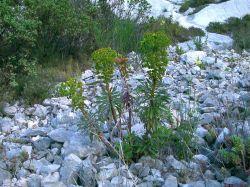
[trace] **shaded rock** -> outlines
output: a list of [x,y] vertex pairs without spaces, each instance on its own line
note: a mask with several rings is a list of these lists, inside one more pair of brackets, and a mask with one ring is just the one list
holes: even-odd
[[31,175],[30,175],[27,181],[27,183],[28,187],[41,187],[41,180],[42,176],[34,174],[33,174]]
[[33,113],[33,115],[38,117],[42,119],[45,119],[47,114],[50,112],[46,109],[48,108],[42,105],[36,104],[35,106],[34,104],[35,110]]
[[39,150],[45,150],[49,148],[51,143],[51,139],[47,137],[34,137],[32,142],[36,149]]
[[78,174],[78,173],[80,169],[82,162],[82,160],[80,158],[73,154],[71,154],[66,157],[65,158],[63,162],[62,166],[60,170],[60,174],[62,182],[67,185],[74,184],[75,184],[75,180],[76,182],[79,175]]
[[154,168],[160,170],[162,169],[164,164],[163,163],[162,161],[158,159],[154,159],[148,156],[144,156],[140,158],[138,162],[142,163],[144,166],[149,166],[147,167]]
[[75,133],[73,131],[67,130],[63,128],[57,128],[59,129],[52,130],[48,135],[52,140],[58,142],[63,143],[70,140],[71,138],[75,136]]
[[76,137],[71,137],[71,139],[69,141],[65,142],[63,148],[62,153],[64,156],[68,155],[72,153],[80,157],[81,158],[85,158],[91,155],[102,155],[106,153],[106,148],[103,144],[103,143],[99,141],[95,141],[91,142],[90,141],[89,137],[87,136],[82,135],[82,136],[78,138]]
[[108,180],[118,175],[118,171],[114,163],[112,163],[106,166],[103,166],[99,169],[101,169],[99,173],[97,175],[97,180],[99,181]]
[[60,176],[58,172],[54,172],[56,173],[50,174],[42,178],[41,183],[42,186],[53,185],[58,182],[59,182]]
[[233,176],[232,176],[230,177],[229,177],[224,180],[224,184],[235,186],[242,186],[247,184],[244,182],[244,181],[237,177]]
[[7,106],[3,107],[3,111],[2,109],[3,114],[11,117],[15,115],[16,112],[17,114],[17,107],[16,106],[12,106],[6,105]]
[[169,175],[165,180],[163,187],[178,187],[177,178],[171,175]]
[[4,169],[0,168],[0,185],[2,185],[4,180],[7,179],[11,179],[11,173]]
[[1,131],[6,133],[10,133],[13,126],[15,125],[13,120],[7,117],[1,119],[0,117],[0,127]]
[[117,187],[133,187],[134,185],[133,181],[121,176],[117,176],[113,178],[112,177],[111,184],[112,184]]
[[104,180],[102,181],[98,181],[98,187],[115,187],[115,185],[111,184],[112,183],[108,180]]
[[21,133],[21,137],[26,137],[41,136],[47,136],[47,133],[51,132],[50,131],[50,129],[45,127],[37,127],[39,128],[35,128],[33,129],[29,128],[25,130],[23,130],[25,131]]
[[171,155],[172,156],[168,156],[166,159],[167,163],[169,166],[170,167],[174,169],[175,170],[186,170],[187,168],[183,163],[177,160]]
[[97,172],[90,159],[86,159],[82,161],[82,165],[79,173],[79,180],[80,180],[82,185],[85,186],[96,186],[96,182],[95,177]]

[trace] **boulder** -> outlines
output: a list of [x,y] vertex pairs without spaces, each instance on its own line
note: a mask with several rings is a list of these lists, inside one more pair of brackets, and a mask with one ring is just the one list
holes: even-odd
[[65,184],[67,185],[74,184],[77,180],[78,176],[79,177],[78,173],[82,164],[82,160],[77,156],[73,154],[71,154],[66,157],[65,158],[63,162],[62,166],[60,170],[61,181]]

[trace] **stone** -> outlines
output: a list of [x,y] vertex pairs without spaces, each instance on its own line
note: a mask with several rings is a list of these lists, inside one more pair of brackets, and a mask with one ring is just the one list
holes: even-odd
[[200,119],[199,124],[202,125],[208,125],[216,121],[216,119],[219,119],[220,118],[220,114],[213,112],[211,113],[205,113],[200,116]]
[[4,180],[7,179],[11,179],[11,173],[4,169],[0,168],[0,185],[2,185]]
[[65,106],[71,106],[71,102],[70,99],[69,99],[66,97],[56,97],[58,98],[53,98],[45,99],[42,104],[45,106],[57,107],[65,109]]
[[20,148],[14,148],[16,149],[12,149],[6,152],[6,157],[8,160],[12,160],[17,158],[21,155],[22,151]]
[[32,138],[33,141],[32,142],[36,149],[40,151],[42,150],[46,150],[50,147],[51,141],[51,139],[47,137],[36,137]]
[[30,175],[27,181],[27,183],[28,187],[41,187],[41,180],[42,176],[35,174],[31,174],[33,175]]
[[65,127],[71,127],[72,129],[72,126],[77,125],[81,123],[81,119],[82,115],[80,112],[74,112],[70,109],[66,110],[58,110],[60,111],[56,112],[56,115],[51,121],[52,126],[56,128]]
[[96,182],[95,177],[97,172],[95,168],[92,164],[91,160],[88,158],[82,161],[82,165],[80,169],[79,176],[79,180],[80,180],[82,185],[85,186],[96,186]]
[[244,77],[244,78],[239,80],[238,85],[239,87],[246,88],[250,88],[250,76],[246,77]]
[[230,131],[228,128],[224,127],[222,131],[219,135],[216,140],[217,143],[221,143],[224,142],[225,139],[228,135],[229,137]]
[[162,169],[164,164],[163,163],[162,161],[158,159],[154,159],[148,156],[144,156],[140,158],[138,162],[143,164],[144,166],[148,166],[148,167],[160,170]]
[[209,79],[213,79],[217,80],[224,79],[225,78],[225,74],[220,70],[210,70],[207,75],[208,80]]
[[121,176],[117,176],[113,178],[112,177],[111,184],[112,184],[117,187],[131,187],[135,186],[134,182],[133,181]]
[[48,164],[50,165],[45,165],[41,166],[39,172],[42,174],[50,174],[58,171],[61,166],[57,164]]
[[206,56],[206,52],[202,51],[189,51],[185,53],[180,56],[181,60],[190,65],[195,65],[195,64],[198,59],[201,60]]
[[32,150],[32,146],[23,145],[21,148],[21,150],[27,152],[29,156],[29,160],[31,158]]
[[34,105],[35,109],[35,112],[34,110],[33,115],[38,117],[42,119],[45,119],[46,117],[49,112],[47,109],[48,108],[42,105],[36,104]]
[[146,181],[154,183],[153,184],[153,186],[163,186],[164,182],[164,179],[160,177],[156,177],[151,175],[149,175],[145,177],[144,176],[143,181]]
[[169,175],[165,180],[163,187],[178,187],[177,178],[171,175]]
[[108,180],[104,180],[102,181],[98,181],[98,187],[115,187],[115,185],[111,184],[112,183]]
[[222,187],[222,184],[215,180],[206,180],[205,183],[205,187]]
[[70,186],[66,186],[63,182],[53,182],[55,183],[44,184],[44,186],[42,187],[68,187]]
[[25,130],[23,130],[25,131],[21,133],[21,137],[27,137],[42,136],[47,136],[47,135],[50,131],[50,129],[45,127],[40,127],[33,129],[29,128]]
[[118,171],[114,163],[112,163],[106,166],[102,166],[100,169],[100,171],[97,175],[97,179],[98,181],[109,180],[114,177],[118,175]]
[[12,128],[14,125],[14,121],[11,119],[7,117],[1,119],[0,117],[0,127],[1,131],[6,133],[10,133]]
[[179,171],[183,170],[187,170],[187,167],[181,162],[177,160],[171,155],[172,156],[168,156],[166,159],[168,165],[175,170],[178,170],[176,171],[181,170]]
[[209,161],[208,157],[204,155],[200,154],[195,155],[193,156],[193,160],[198,163],[208,163]]
[[10,106],[8,105],[2,108],[4,109],[2,111],[4,115],[8,116],[13,117],[17,111],[17,107],[15,106]]
[[41,183],[42,186],[51,185],[59,181],[60,177],[59,173],[58,172],[54,172],[56,173],[50,174],[42,178]]
[[137,187],[153,187],[153,183],[151,182],[145,182],[138,184]]
[[204,176],[206,179],[210,179],[211,180],[215,179],[215,174],[210,170],[206,170],[204,174]]
[[71,139],[69,141],[65,142],[63,146],[62,153],[64,156],[68,155],[72,153],[80,157],[81,158],[85,158],[91,155],[100,155],[100,156],[106,153],[106,148],[103,144],[102,142],[96,140],[92,142],[90,142],[90,140],[88,136],[87,135],[83,135],[79,137],[71,137]]
[[229,177],[224,179],[224,184],[235,186],[242,186],[247,184],[244,182],[244,181],[237,177],[233,176]]
[[57,128],[59,129],[52,130],[48,135],[53,141],[63,143],[67,141],[70,141],[71,138],[75,136],[75,132],[68,130],[67,130],[63,128]]
[[148,174],[149,176],[150,168],[149,166],[143,166],[143,164],[141,163],[134,163],[136,164],[131,164],[131,165],[129,169],[133,174],[141,178],[146,177]]
[[196,133],[199,137],[203,138],[208,134],[208,130],[201,126],[196,129]]
[[66,185],[75,184],[75,181],[77,181],[78,175],[78,173],[80,169],[82,162],[82,160],[80,158],[73,154],[71,154],[66,157],[65,158],[63,162],[62,166],[60,170],[61,181]]
[[14,115],[14,120],[16,123],[17,124],[20,126],[21,125],[22,126],[27,124],[28,122],[24,113],[19,112]]

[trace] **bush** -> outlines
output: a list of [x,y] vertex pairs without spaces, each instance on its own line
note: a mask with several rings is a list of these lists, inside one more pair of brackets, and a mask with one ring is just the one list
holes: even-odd
[[211,3],[219,3],[224,2],[229,0],[218,0],[220,1],[216,0],[186,0],[181,6],[179,10],[181,12],[183,12],[187,11],[189,7],[194,8],[200,9],[199,10],[203,8],[207,5]]
[[226,143],[225,147],[220,149],[218,153],[218,158],[222,161],[224,165],[230,168],[239,166],[245,170],[245,171],[250,168],[250,164],[249,160],[250,154],[250,138],[248,138],[244,143],[244,141],[241,137],[234,135],[226,142]]
[[157,19],[153,18],[145,25],[146,31],[153,32],[151,31],[155,32],[162,31],[166,33],[166,34],[169,38],[171,42],[172,43],[176,44],[180,42],[184,42],[189,40],[196,36],[204,36],[205,34],[201,29],[192,27],[188,28],[188,29],[181,26],[180,26],[178,22],[174,22],[171,18],[158,17]]
[[234,48],[238,51],[240,51],[244,49],[250,49],[250,36],[249,38],[250,32],[250,15],[247,15],[242,18],[230,18],[224,23],[220,23],[216,22],[210,23],[206,29],[208,30],[206,31],[213,32],[223,34],[227,34],[232,35],[232,36],[234,40]]
[[[134,161],[136,161],[143,156],[149,156],[154,157],[159,156],[159,152],[169,140],[170,138],[171,130],[166,128],[162,126],[159,126],[151,135],[150,137],[146,137],[142,138],[132,133],[125,137],[122,143],[122,147],[123,155],[126,161],[126,162],[130,163]],[[118,143],[116,146],[118,150],[120,149],[120,145]]]

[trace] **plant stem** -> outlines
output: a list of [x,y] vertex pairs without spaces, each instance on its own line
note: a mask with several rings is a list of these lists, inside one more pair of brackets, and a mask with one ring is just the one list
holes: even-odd
[[109,85],[109,83],[106,83],[106,90],[108,95],[108,99],[110,106],[111,111],[113,118],[115,124],[117,124],[117,119],[115,110],[113,104],[111,91]]

